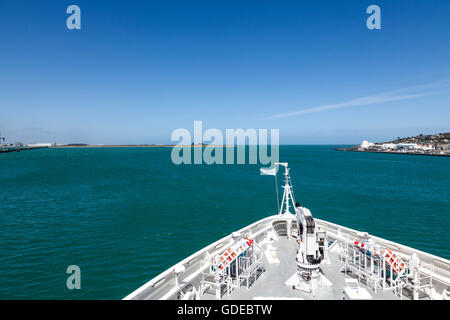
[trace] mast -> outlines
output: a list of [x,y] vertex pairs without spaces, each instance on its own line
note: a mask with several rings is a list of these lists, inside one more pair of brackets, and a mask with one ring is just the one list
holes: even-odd
[[[5,144],[5,137],[2,137],[1,135],[1,131],[0,134],[0,145]],[[2,142],[3,139],[3,144]]]
[[[284,171],[285,181],[285,185],[281,188],[284,188],[284,190],[281,207],[279,211],[279,215],[288,214],[292,214],[290,211],[290,203],[292,203],[292,207],[295,207],[295,200],[292,187],[290,178],[289,171],[288,163],[274,163],[277,165],[281,165],[285,167],[285,173]],[[283,209],[285,209],[284,211],[283,213]]]

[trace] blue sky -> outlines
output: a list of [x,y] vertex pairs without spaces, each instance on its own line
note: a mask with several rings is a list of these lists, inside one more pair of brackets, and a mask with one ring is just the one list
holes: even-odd
[[[280,129],[280,142],[288,144],[352,144],[364,139],[379,141],[416,134],[450,131],[450,1],[442,1],[251,1],[247,0],[231,1],[42,1],[0,0],[0,129],[9,141],[106,144],[123,143],[169,143],[172,130],[187,127],[192,133],[194,120],[203,120],[203,128],[273,128]],[[66,9],[72,3],[81,7],[82,30],[66,29]],[[367,30],[365,9],[373,3],[381,7],[381,30]]]

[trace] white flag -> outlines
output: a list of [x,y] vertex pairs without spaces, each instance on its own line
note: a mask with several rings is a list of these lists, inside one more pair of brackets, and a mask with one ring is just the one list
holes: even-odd
[[272,167],[274,168],[260,168],[260,171],[261,175],[271,175],[276,176],[277,172],[277,167]]

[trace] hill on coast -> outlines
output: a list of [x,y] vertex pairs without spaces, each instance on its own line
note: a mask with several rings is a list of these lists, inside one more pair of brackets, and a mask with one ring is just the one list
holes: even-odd
[[407,137],[403,138],[397,137],[398,138],[392,141],[382,142],[385,143],[396,143],[394,144],[403,143],[409,143],[426,144],[430,144],[434,145],[439,144],[448,144],[450,140],[450,132],[446,133],[429,134],[427,135],[420,134],[416,136]]

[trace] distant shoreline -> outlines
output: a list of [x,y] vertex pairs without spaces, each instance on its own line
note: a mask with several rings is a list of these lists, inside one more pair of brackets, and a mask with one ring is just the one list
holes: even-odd
[[173,147],[176,145],[57,145],[50,148],[130,148],[137,147],[141,148],[152,147]]
[[431,156],[450,157],[450,154],[427,153],[420,153],[412,151],[408,152],[404,152],[386,151],[365,150],[359,150],[354,147],[349,147],[351,148],[333,148],[334,150],[339,151],[347,151],[356,152],[375,153],[381,153],[394,154],[413,155]]
[[136,147],[140,148],[157,147],[233,147],[235,146],[219,145],[208,145],[205,144],[201,145],[56,145],[49,148],[132,148]]

